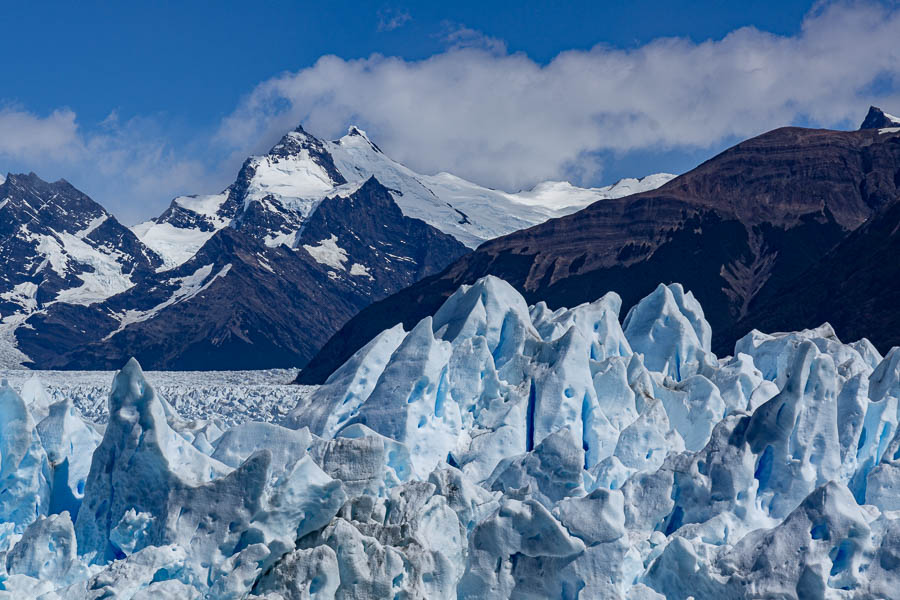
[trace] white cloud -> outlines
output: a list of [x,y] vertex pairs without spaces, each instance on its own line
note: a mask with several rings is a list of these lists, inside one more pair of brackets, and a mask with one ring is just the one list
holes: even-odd
[[384,7],[378,11],[377,16],[378,21],[377,26],[378,31],[383,32],[396,30],[412,20],[410,13],[406,10]]
[[443,23],[445,31],[441,38],[448,48],[452,50],[459,50],[469,48],[481,49],[494,54],[502,54],[506,53],[507,49],[506,43],[499,39],[485,35],[481,32],[456,23],[448,22]]
[[75,113],[67,109],[57,110],[44,118],[13,107],[0,108],[0,155],[28,160],[48,156],[63,158],[79,155],[84,149],[77,134],[77,126],[75,122]]
[[448,51],[417,62],[377,55],[354,61],[327,55],[308,68],[261,83],[223,124],[218,139],[230,143],[238,155],[262,150],[299,121],[314,133],[330,137],[340,135],[350,122],[360,122],[388,154],[426,173],[445,169],[486,184],[515,189],[548,178],[590,176],[602,167],[596,153],[710,147],[723,140],[750,136],[784,124],[807,121],[825,126],[849,126],[860,121],[869,103],[884,103],[888,109],[900,105],[900,10],[873,3],[819,4],[806,18],[799,34],[785,38],[751,28],[738,29],[721,39],[696,43],[682,38],[661,39],[628,51],[599,46],[587,51],[566,51],[544,66],[521,54],[508,54],[505,48],[470,30],[456,29],[447,36]]
[[0,108],[0,167],[4,171],[34,171],[43,178],[49,180],[64,178],[99,202],[128,224],[156,215],[174,195],[208,189],[212,186],[224,187],[223,178],[200,159],[200,153],[193,154],[186,147],[177,152],[172,146],[158,119],[137,118],[121,121],[115,111],[93,129],[86,131],[79,126],[74,112],[67,109],[57,110],[46,116],[37,115],[15,107]]
[[[600,45],[586,51],[567,51],[543,65],[520,53],[510,54],[503,42],[456,24],[444,24],[445,51],[419,62],[377,55],[355,61],[327,55],[308,68],[264,81],[248,94],[212,136],[191,130],[192,142],[175,143],[188,136],[164,116],[122,119],[114,111],[103,122],[86,128],[68,108],[40,116],[16,106],[0,107],[0,170],[33,170],[46,179],[64,177],[129,223],[158,214],[175,194],[217,192],[231,182],[245,156],[265,151],[299,122],[319,136],[338,137],[350,123],[359,123],[388,154],[422,172],[449,171],[486,185],[511,189],[528,187],[540,180],[565,178],[584,183],[599,183],[605,156],[716,148],[727,140],[750,136],[784,124],[809,122],[823,126],[856,127],[871,102],[897,114],[900,107],[900,9],[876,3],[819,4],[806,18],[798,35],[784,37],[744,27],[720,39],[696,43],[682,38],[661,39],[627,51]],[[632,175],[653,172],[653,163]]]

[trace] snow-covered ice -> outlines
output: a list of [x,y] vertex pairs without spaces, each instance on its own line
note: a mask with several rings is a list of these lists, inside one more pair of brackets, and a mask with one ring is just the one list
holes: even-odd
[[544,303],[531,306],[503,280],[487,277],[459,290],[435,313],[406,332],[400,324],[375,337],[317,389],[287,385],[293,371],[195,374],[144,373],[133,359],[117,374],[7,371],[10,381],[0,391],[0,598],[264,598],[268,600],[343,598],[675,598],[892,598],[900,584],[900,438],[900,347],[883,356],[866,340],[843,344],[828,325],[790,333],[751,332],[736,344],[734,356],[717,358],[710,350],[711,331],[698,301],[678,284],[662,285],[621,318],[621,300],[613,293],[577,307],[552,310]]
[[[228,427],[249,421],[278,421],[290,412],[298,402],[314,391],[314,387],[291,385],[297,374],[296,368],[252,371],[145,371],[145,377],[185,421],[217,419]],[[25,385],[41,387],[48,398],[47,405],[69,399],[85,419],[93,423],[104,424],[108,418],[107,401],[114,372],[102,371],[31,371],[23,369],[0,369],[0,379],[4,379],[25,398],[33,392],[25,392]]]

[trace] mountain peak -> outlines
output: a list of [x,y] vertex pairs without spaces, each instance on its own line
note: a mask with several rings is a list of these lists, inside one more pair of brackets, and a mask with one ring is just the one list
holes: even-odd
[[381,150],[368,136],[364,130],[355,125],[350,125],[347,134],[338,142],[345,145],[349,142],[354,141],[353,138],[357,138],[363,141],[378,152],[384,154]]
[[63,187],[71,190],[78,195],[84,195],[66,180],[62,178],[52,182],[43,179],[33,171],[26,173],[9,173],[4,177],[0,174],[0,185],[6,181],[21,184],[25,184],[43,189]]
[[881,109],[874,106],[870,106],[869,110],[859,130],[900,127],[900,117],[886,113]]

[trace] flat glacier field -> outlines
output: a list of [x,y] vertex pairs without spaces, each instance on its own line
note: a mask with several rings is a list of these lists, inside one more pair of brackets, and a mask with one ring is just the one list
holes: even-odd
[[[145,376],[159,394],[174,406],[185,420],[220,419],[229,427],[248,421],[278,422],[301,401],[311,394],[315,386],[291,385],[298,372],[297,368],[247,371],[146,371]],[[54,403],[70,397],[83,417],[100,425],[108,421],[107,401],[115,371],[37,371],[21,369],[0,369],[0,380],[5,379],[18,393],[29,379],[38,378]]]

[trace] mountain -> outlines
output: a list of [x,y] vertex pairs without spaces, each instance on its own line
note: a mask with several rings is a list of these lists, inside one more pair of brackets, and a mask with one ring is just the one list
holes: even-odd
[[324,198],[307,220],[294,248],[283,245],[270,246],[245,227],[225,227],[213,233],[192,257],[174,268],[157,273],[126,291],[89,307],[60,304],[27,320],[30,327],[17,330],[18,348],[42,368],[111,369],[133,356],[156,369],[237,369],[297,366],[313,353],[339,326],[375,299],[382,298],[438,270],[467,251],[463,245],[419,220],[404,216],[386,188],[372,177],[350,195]]
[[860,128],[861,129],[888,129],[900,127],[900,118],[887,113],[874,106],[871,106]]
[[[233,184],[217,195],[177,197],[160,216],[127,230],[113,220],[103,222],[96,233],[87,226],[108,213],[69,185],[64,193],[45,186],[31,186],[31,206],[50,206],[65,194],[80,198],[84,206],[69,208],[80,215],[72,235],[101,240],[104,245],[83,249],[71,260],[66,283],[44,281],[33,291],[30,281],[15,281],[6,289],[10,311],[0,338],[0,361],[42,368],[115,369],[131,356],[138,356],[145,366],[160,369],[252,368],[302,366],[335,331],[362,308],[439,271],[485,239],[574,211],[588,203],[659,186],[674,176],[663,174],[621,181],[607,188],[578,188],[563,182],[545,182],[528,191],[511,194],[485,188],[445,173],[433,176],[420,175],[387,157],[359,128],[351,127],[347,135],[336,141],[319,140],[299,127],[285,135],[267,154],[246,159]],[[45,227],[61,229],[61,219],[43,212],[21,216],[7,227],[11,233],[22,219],[33,219]],[[11,176],[5,186],[14,190],[21,176]],[[31,303],[29,293],[38,294],[41,301]],[[56,248],[38,240],[36,248]],[[105,255],[115,250],[113,264]]]
[[26,175],[9,174],[0,181],[0,363],[17,362],[21,357],[11,340],[13,333],[29,314],[57,303],[85,306],[117,294],[152,276],[162,262],[161,258],[102,207],[63,179],[50,184],[32,173]]
[[[780,285],[766,286],[750,304],[746,315],[733,330],[737,336],[752,328],[779,332],[791,327],[813,327],[827,321],[841,339],[857,339],[866,337],[881,350],[900,344],[900,260],[900,198],[880,210],[865,223],[809,268],[796,277]],[[900,170],[896,176],[900,185]]]
[[[544,301],[551,307],[576,305],[611,290],[619,294],[627,308],[649,293],[660,282],[684,282],[700,300],[714,329],[713,349],[728,353],[737,334],[731,323],[748,314],[751,304],[764,288],[775,289],[793,280],[882,208],[897,198],[900,185],[900,130],[880,128],[847,132],[790,127],[778,129],[738,144],[656,190],[596,203],[581,211],[488,242],[448,267],[445,271],[364,310],[339,331],[301,373],[299,382],[320,383],[355,351],[381,331],[399,322],[409,326],[436,309],[456,288],[489,274],[506,279],[531,302]],[[778,312],[780,304],[774,296],[772,310]],[[819,302],[815,296],[804,301]]]
[[248,231],[264,240],[267,245],[296,245],[296,236],[322,199],[332,194],[345,194],[373,176],[389,190],[404,215],[421,220],[472,248],[487,240],[575,211],[593,202],[658,187],[675,176],[666,174],[652,175],[639,180],[625,179],[611,186],[600,188],[579,188],[565,182],[545,182],[528,191],[512,194],[483,187],[447,173],[421,175],[387,157],[360,128],[353,126],[345,136],[335,141],[320,140],[298,127],[284,136],[267,155],[247,158],[233,184],[220,195],[176,198],[161,216],[133,228],[145,243],[159,253],[170,267],[186,260],[216,231],[227,226]]

